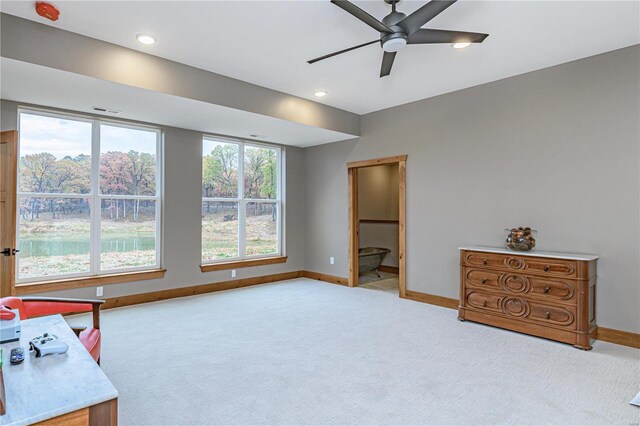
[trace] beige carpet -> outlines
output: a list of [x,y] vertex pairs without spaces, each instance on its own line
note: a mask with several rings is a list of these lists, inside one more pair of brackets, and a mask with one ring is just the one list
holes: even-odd
[[[557,343],[455,319],[457,311],[401,299],[387,292],[345,287],[302,279],[284,282],[104,311],[102,319],[103,340],[102,367],[120,393],[119,406],[120,425],[253,424],[611,424],[627,425],[640,423],[640,408],[629,404],[640,388],[640,350],[596,341],[593,351],[585,352]],[[82,322],[82,318],[74,317],[71,322]]]

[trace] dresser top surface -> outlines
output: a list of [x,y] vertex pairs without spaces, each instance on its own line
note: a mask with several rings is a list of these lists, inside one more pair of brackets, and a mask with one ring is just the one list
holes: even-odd
[[478,246],[463,246],[458,249],[471,251],[495,253],[513,255],[521,256],[538,257],[562,259],[568,260],[591,261],[598,259],[599,255],[590,254],[557,252],[532,250],[525,252],[512,250],[502,247]]

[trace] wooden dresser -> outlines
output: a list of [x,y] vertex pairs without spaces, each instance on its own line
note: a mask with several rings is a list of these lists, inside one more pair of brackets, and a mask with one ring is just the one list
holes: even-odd
[[461,281],[459,315],[460,321],[468,320],[568,343],[585,350],[591,349],[591,333],[596,329],[595,301],[596,277],[596,263],[598,256],[590,255],[535,251],[531,252],[516,252],[503,248],[471,246],[460,248]]

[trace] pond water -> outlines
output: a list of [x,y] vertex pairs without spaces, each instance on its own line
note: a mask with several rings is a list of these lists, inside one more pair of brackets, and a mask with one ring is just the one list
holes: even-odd
[[[41,256],[60,256],[78,254],[85,254],[90,252],[90,242],[88,240],[44,240],[22,239],[20,243],[20,257]],[[107,238],[101,240],[101,253],[116,252],[126,252],[143,250],[155,250],[155,236],[148,237]]]

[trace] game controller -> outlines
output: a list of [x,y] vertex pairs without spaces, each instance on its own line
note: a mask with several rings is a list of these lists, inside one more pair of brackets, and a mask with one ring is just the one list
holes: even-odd
[[36,352],[36,357],[41,357],[52,354],[62,354],[68,351],[68,345],[64,342],[58,340],[57,336],[48,333],[44,333],[43,335],[32,339],[29,343],[29,349]]
[[22,363],[24,360],[24,349],[20,347],[15,348],[11,349],[10,356],[10,364],[15,365]]

